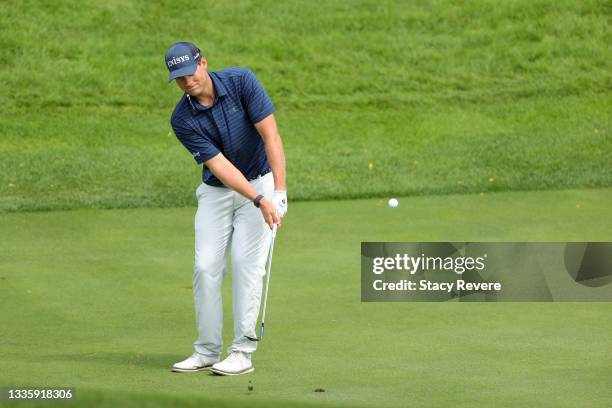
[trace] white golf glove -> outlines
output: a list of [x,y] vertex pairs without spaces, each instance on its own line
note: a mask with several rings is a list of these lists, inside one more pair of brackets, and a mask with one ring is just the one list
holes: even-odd
[[283,218],[287,211],[288,207],[287,196],[287,192],[282,190],[275,190],[273,196],[272,201],[276,209],[276,214]]

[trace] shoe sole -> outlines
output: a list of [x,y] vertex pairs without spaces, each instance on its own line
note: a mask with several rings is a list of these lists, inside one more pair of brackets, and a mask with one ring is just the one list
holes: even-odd
[[209,370],[211,369],[212,365],[208,366],[206,366],[194,369],[185,369],[177,368],[173,367],[171,370],[172,372],[187,373],[204,371]]
[[255,371],[254,367],[249,368],[239,372],[230,373],[232,372],[225,372],[211,367],[210,370],[213,373],[218,375],[229,376],[233,376],[245,374]]

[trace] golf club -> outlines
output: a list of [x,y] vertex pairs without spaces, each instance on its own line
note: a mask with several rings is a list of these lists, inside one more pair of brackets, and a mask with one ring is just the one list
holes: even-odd
[[261,322],[259,338],[256,337],[244,336],[248,339],[252,341],[260,341],[263,339],[265,319],[269,287],[271,273],[272,267],[272,262],[274,246],[277,229],[277,225],[274,223],[272,231],[272,236],[267,263],[267,275],[265,292],[264,297],[264,301],[262,318]]

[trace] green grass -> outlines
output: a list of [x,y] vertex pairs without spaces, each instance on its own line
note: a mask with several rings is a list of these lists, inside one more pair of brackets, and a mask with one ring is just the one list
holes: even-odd
[[[213,69],[236,65],[252,67],[278,107],[278,120],[287,151],[290,200],[302,200],[495,191],[612,186],[608,160],[612,153],[611,110],[612,65],[609,5],[606,1],[419,1],[415,2],[359,1],[302,2],[238,1],[226,6],[216,2],[183,2],[107,1],[74,1],[7,1],[0,3],[0,77],[4,91],[0,95],[0,212],[79,208],[169,207],[191,205],[199,171],[188,154],[170,133],[169,116],[180,92],[167,82],[162,57],[168,45],[177,40],[192,40],[201,45]],[[185,13],[200,24],[185,24]]]
[[[256,372],[247,376],[223,378],[202,373],[187,375],[169,373],[169,365],[190,353],[195,333],[191,292],[193,241],[193,208],[163,209],[87,210],[1,214],[0,261],[1,328],[0,384],[16,386],[76,386],[79,406],[203,406],[279,406],[492,407],[606,407],[612,397],[608,382],[611,367],[612,307],[610,303],[360,303],[360,241],[610,241],[612,188],[596,189],[400,198],[400,207],[392,210],[381,200],[294,203],[279,235],[275,255],[266,337],[254,357]],[[229,310],[230,279],[224,285],[225,310]],[[228,313],[223,335],[227,342],[232,336]],[[254,383],[254,392],[247,392],[248,380]],[[312,392],[322,386],[326,393]]]

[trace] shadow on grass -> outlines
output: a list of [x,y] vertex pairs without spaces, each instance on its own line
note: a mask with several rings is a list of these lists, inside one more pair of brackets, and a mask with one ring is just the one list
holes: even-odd
[[107,363],[119,366],[138,367],[152,369],[167,370],[169,373],[173,364],[186,358],[187,356],[183,354],[165,354],[137,352],[93,352],[89,353],[85,352],[83,353],[73,353],[53,354],[42,356],[37,356],[37,361],[50,362],[54,361],[92,363]]

